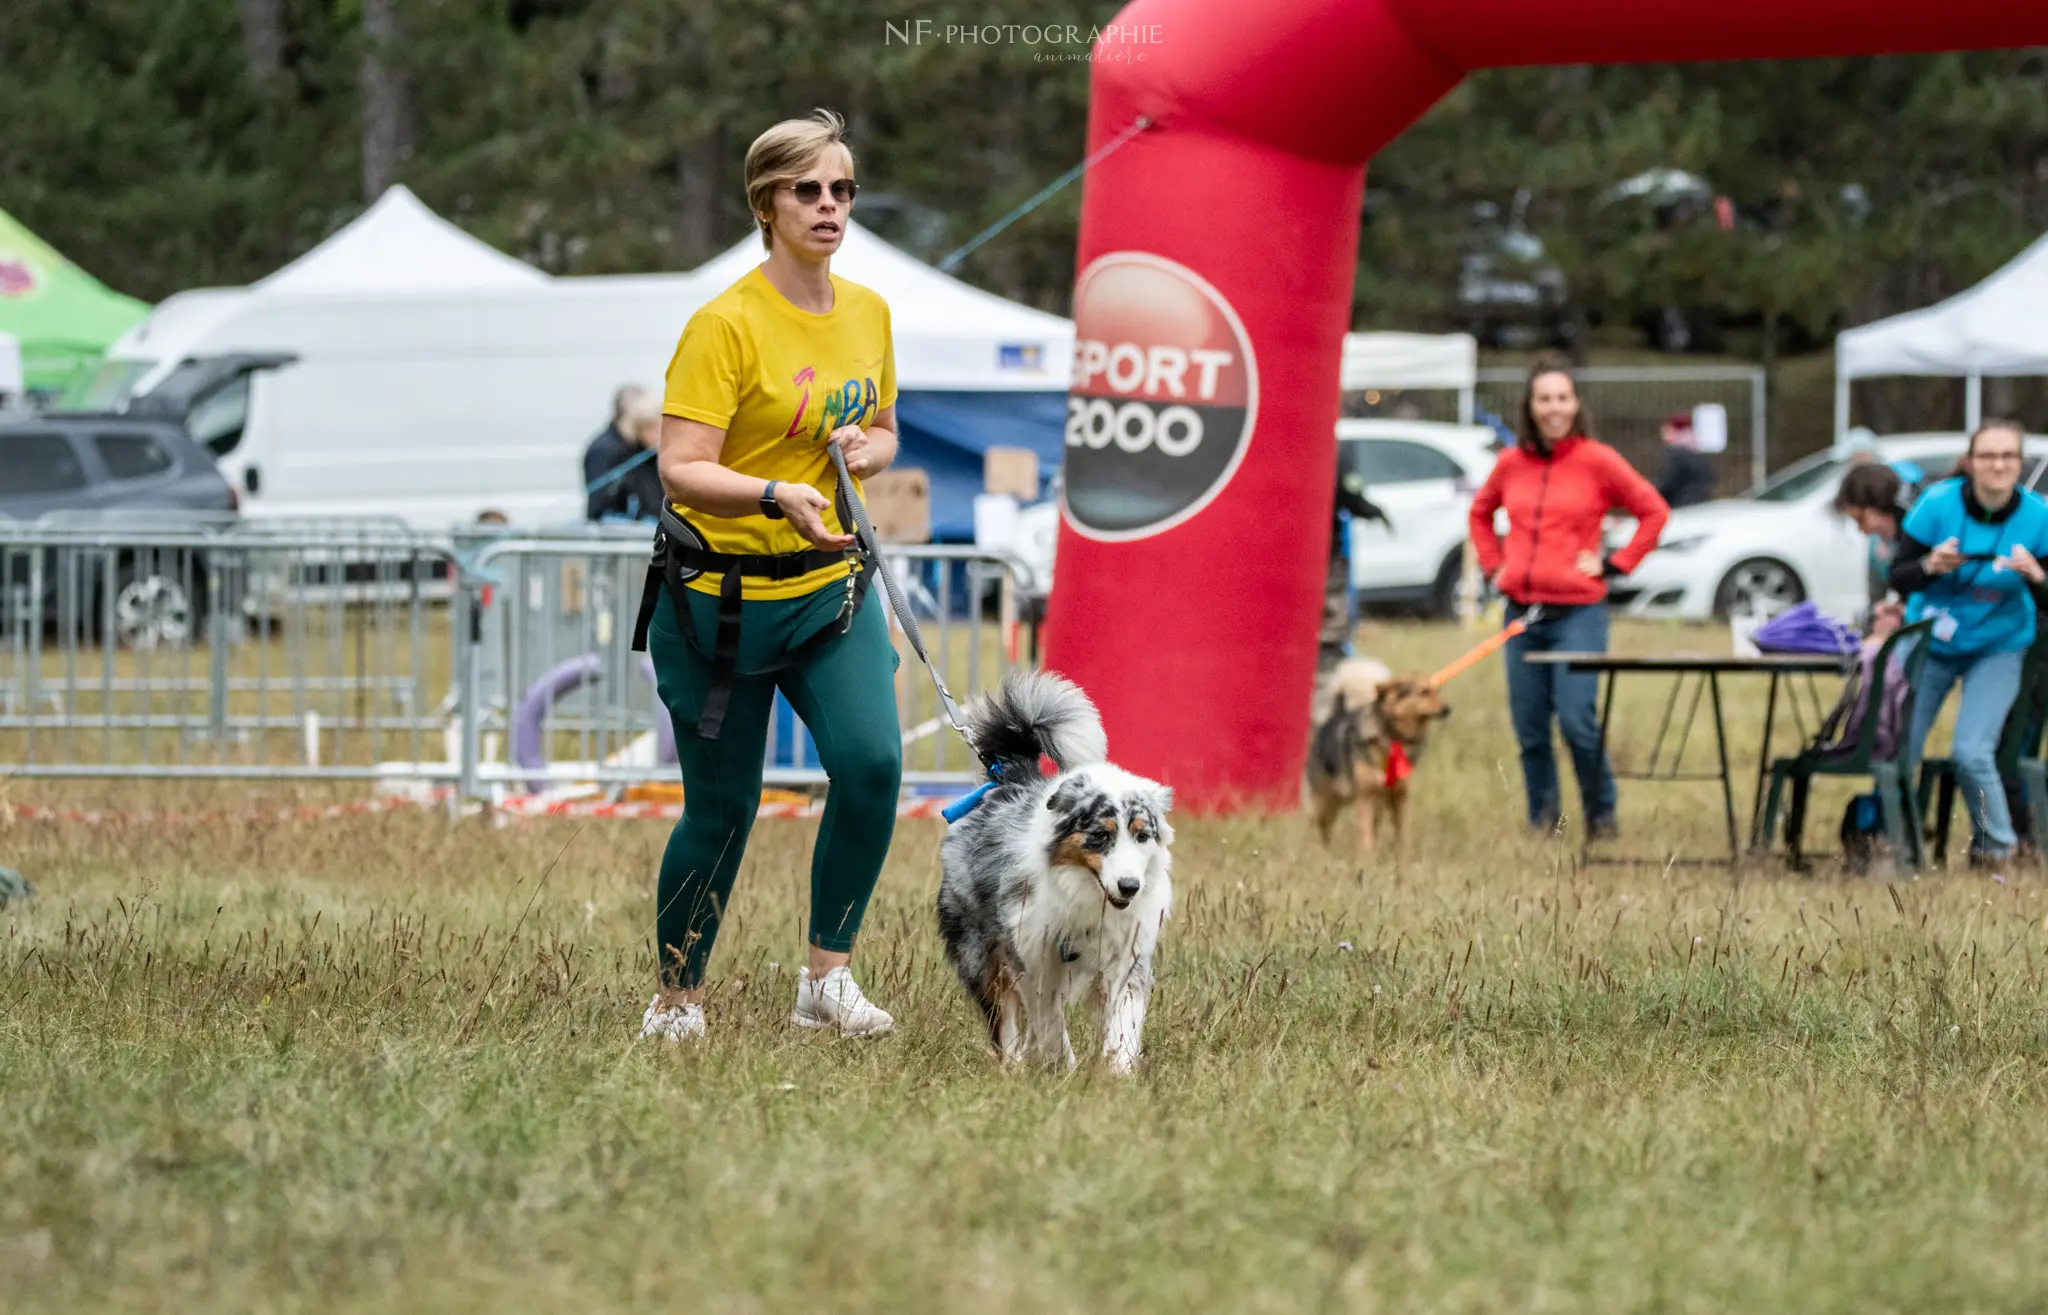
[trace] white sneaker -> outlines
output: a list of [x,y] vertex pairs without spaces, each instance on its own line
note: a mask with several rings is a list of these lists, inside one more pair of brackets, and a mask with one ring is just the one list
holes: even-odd
[[640,1039],[658,1038],[673,1041],[681,1041],[703,1038],[706,1032],[706,1018],[701,1004],[685,1004],[664,1009],[659,1006],[661,997],[658,993],[652,1000],[644,1016]]
[[841,965],[820,979],[812,980],[807,967],[800,970],[796,1005],[790,1021],[807,1028],[836,1030],[846,1037],[870,1037],[893,1032],[894,1021],[891,1015],[867,1000],[847,968]]

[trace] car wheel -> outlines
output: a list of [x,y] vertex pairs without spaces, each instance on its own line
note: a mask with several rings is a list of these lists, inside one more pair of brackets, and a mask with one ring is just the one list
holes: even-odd
[[121,567],[110,609],[115,637],[120,646],[132,649],[178,648],[190,643],[200,618],[197,591],[173,573],[128,562]]
[[1716,591],[1714,609],[1716,618],[1724,621],[1737,612],[1774,614],[1804,601],[1806,594],[1798,575],[1789,565],[1772,558],[1752,558],[1739,563],[1727,572]]
[[1455,617],[1458,601],[1458,592],[1462,567],[1462,551],[1453,551],[1444,560],[1432,584],[1427,606],[1427,616],[1436,619],[1451,619]]

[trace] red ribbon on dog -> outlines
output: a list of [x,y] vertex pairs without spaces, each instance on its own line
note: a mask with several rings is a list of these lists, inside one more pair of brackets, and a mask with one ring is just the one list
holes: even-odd
[[1388,754],[1384,777],[1384,786],[1389,789],[1396,787],[1411,774],[1413,767],[1404,745],[1398,739],[1391,744]]

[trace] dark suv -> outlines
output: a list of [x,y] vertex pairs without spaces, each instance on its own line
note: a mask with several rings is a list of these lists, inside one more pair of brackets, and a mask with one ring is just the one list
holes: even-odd
[[125,520],[159,529],[183,519],[216,524],[235,515],[238,499],[208,454],[175,425],[120,417],[63,414],[0,422],[0,525],[38,521],[74,532],[84,524],[102,533],[95,548],[44,552],[43,595],[39,603],[24,596],[34,573],[29,553],[0,544],[0,618],[15,626],[24,610],[59,628],[99,636],[108,632],[130,647],[184,643],[193,638],[205,609],[205,561],[198,551],[120,547],[118,533]]

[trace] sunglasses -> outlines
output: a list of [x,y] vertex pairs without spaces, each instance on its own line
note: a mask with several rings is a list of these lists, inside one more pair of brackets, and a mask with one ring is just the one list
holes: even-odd
[[[826,186],[815,179],[806,179],[794,184],[787,185],[801,204],[812,205],[820,201]],[[854,180],[842,178],[833,181],[830,185],[831,194],[834,200],[842,204],[852,203],[858,189]]]

